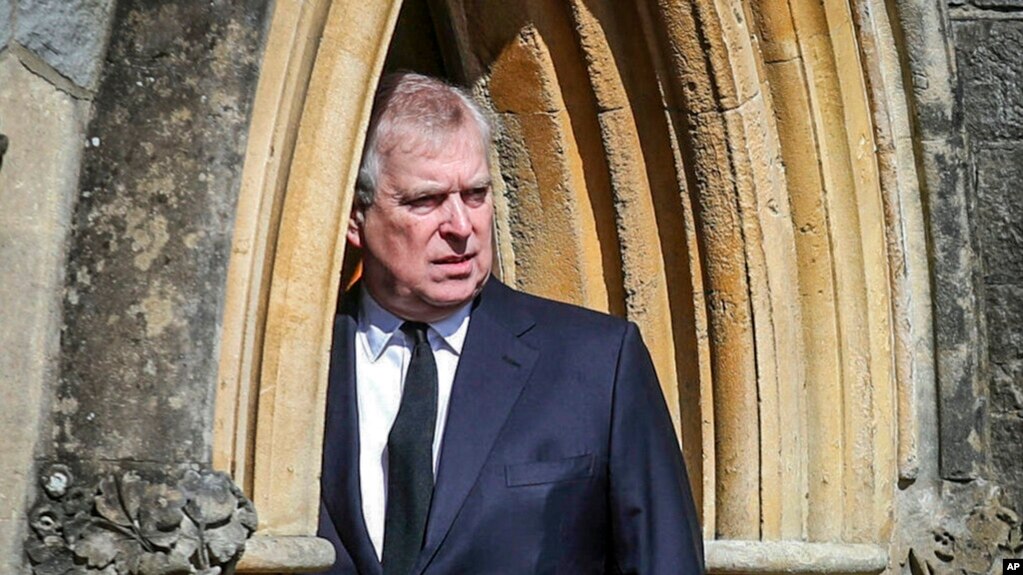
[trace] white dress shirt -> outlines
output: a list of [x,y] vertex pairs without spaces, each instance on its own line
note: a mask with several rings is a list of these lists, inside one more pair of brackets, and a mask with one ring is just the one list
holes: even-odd
[[[378,558],[382,557],[384,533],[387,483],[387,439],[400,407],[403,384],[413,345],[399,328],[404,321],[381,307],[363,286],[355,347],[356,357],[356,385],[360,446],[360,474],[363,517]],[[438,379],[437,417],[433,443],[433,469],[435,477],[454,376],[469,324],[471,303],[468,303],[446,318],[429,324],[428,339],[436,360]]]

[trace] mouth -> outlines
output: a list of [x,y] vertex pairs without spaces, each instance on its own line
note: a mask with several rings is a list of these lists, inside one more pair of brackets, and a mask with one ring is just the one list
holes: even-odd
[[463,255],[454,255],[436,259],[433,263],[441,265],[447,265],[460,264],[468,261],[472,259],[476,254],[465,254]]
[[433,264],[443,271],[448,278],[468,276],[472,271],[474,264],[474,258],[476,254],[464,254],[462,255],[453,255],[439,258],[433,261]]

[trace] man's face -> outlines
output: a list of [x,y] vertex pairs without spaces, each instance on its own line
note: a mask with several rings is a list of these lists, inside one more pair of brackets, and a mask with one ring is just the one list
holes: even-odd
[[445,317],[479,293],[492,268],[491,238],[493,206],[487,158],[476,126],[469,122],[438,145],[398,146],[381,159],[381,171],[373,204],[353,214],[347,235],[349,241],[364,251],[363,276],[370,293],[384,308],[404,319],[429,322]]

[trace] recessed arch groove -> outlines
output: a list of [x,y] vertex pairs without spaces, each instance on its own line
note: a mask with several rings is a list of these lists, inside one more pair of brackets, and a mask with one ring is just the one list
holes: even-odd
[[[495,68],[490,82],[494,108],[502,117],[503,134],[500,144],[509,160],[505,162],[508,179],[515,183],[514,193],[507,193],[515,246],[517,282],[527,289],[532,288],[537,277],[544,276],[543,288],[560,298],[581,302],[592,307],[607,308],[609,304],[592,206],[590,206],[576,140],[559,91],[550,56],[543,39],[535,29],[528,28],[505,50],[505,56]],[[520,99],[511,84],[521,83],[523,76],[533,77],[538,94]],[[539,230],[549,230],[550,242],[531,242],[527,240]],[[555,268],[545,265],[552,260],[562,264]]]
[[[859,212],[860,231],[864,257],[864,277],[866,285],[870,381],[868,385],[871,393],[867,414],[867,430],[858,430],[857,443],[868,442],[867,447],[850,454],[851,468],[865,468],[871,475],[871,488],[863,502],[867,513],[847,529],[846,541],[874,541],[878,527],[878,494],[890,492],[894,486],[890,478],[895,476],[896,448],[893,427],[895,412],[891,336],[892,332],[890,282],[884,212],[874,141],[875,128],[868,102],[863,61],[853,25],[850,2],[827,6],[827,17],[839,68],[858,70],[859,74],[840,74],[850,154],[856,179],[855,197]],[[864,456],[869,456],[869,465],[864,465]]]
[[[840,540],[844,535],[861,528],[871,509],[869,494],[873,492],[873,472],[855,464],[858,456],[869,456],[870,439],[862,436],[869,433],[871,421],[871,387],[869,334],[865,271],[859,212],[855,196],[856,182],[844,120],[845,112],[836,58],[823,5],[800,1],[791,3],[795,31],[807,80],[809,108],[817,138],[823,186],[823,192],[833,264],[831,270],[835,293],[841,390],[837,403],[832,396],[813,406],[818,421],[838,418],[842,423],[839,437],[820,437],[813,468],[817,462],[829,475],[821,474],[810,486],[809,536],[816,540]],[[837,494],[842,515],[828,510],[823,501],[833,503]],[[842,447],[836,452],[832,446],[836,440]],[[832,485],[836,483],[843,487],[837,492]]]
[[818,523],[828,520],[822,515],[840,513],[841,507],[841,458],[834,455],[834,441],[842,442],[841,418],[820,407],[842,405],[841,388],[840,349],[833,269],[833,258],[817,131],[812,117],[805,112],[810,108],[810,96],[795,28],[787,0],[755,3],[753,11],[766,60],[765,73],[772,95],[788,180],[799,274],[799,291],[806,356],[808,427],[814,428],[816,437],[808,437],[809,521]]
[[[641,155],[644,161],[663,264],[665,286],[668,302],[670,326],[674,341],[675,379],[663,383],[677,392],[682,447],[690,473],[694,478],[694,495],[705,519],[713,514],[706,509],[714,500],[705,496],[713,482],[712,420],[710,415],[704,420],[701,404],[710,404],[706,330],[698,325],[705,318],[699,286],[699,257],[683,162],[671,119],[672,110],[677,109],[667,92],[663,58],[655,39],[657,35],[645,4],[605,2],[587,2],[605,34],[610,54],[620,72],[621,85],[634,121]],[[636,34],[636,30],[644,30],[644,35]],[[635,225],[626,220],[624,226]],[[709,459],[706,465],[702,453]]]
[[300,10],[281,10],[269,32],[267,50],[280,56],[263,65],[248,147],[249,151],[243,171],[243,189],[259,192],[240,195],[235,224],[232,261],[228,276],[222,347],[218,385],[218,408],[214,423],[213,463],[216,468],[230,470],[236,483],[251,493],[257,406],[258,367],[260,363],[270,276],[286,182],[318,39],[325,24],[329,1],[304,3]]
[[[515,151],[533,149],[541,164],[557,162],[568,177],[556,191],[546,190],[553,202],[560,194],[585,225],[587,237],[582,245],[590,252],[585,262],[590,274],[589,299],[579,299],[560,291],[546,279],[550,274],[577,273],[578,269],[556,270],[558,258],[538,257],[531,269],[517,269],[517,284],[538,293],[620,314],[626,309],[620,243],[615,218],[608,160],[601,144],[597,105],[582,64],[582,57],[573,41],[571,23],[565,7],[543,2],[536,2],[498,8],[494,4],[482,2],[471,5],[454,5],[451,10],[465,15],[466,21],[476,21],[492,9],[502,11],[504,19],[486,20],[487,24],[456,31],[462,44],[472,51],[475,68],[492,70],[487,87],[487,97],[511,126],[530,124],[514,103],[523,105],[536,97],[534,90],[548,100],[537,109],[553,110],[558,116],[557,131],[548,133],[564,142],[552,145],[541,136],[528,143],[513,136],[501,142],[502,170],[520,170]],[[542,76],[523,76],[516,68],[522,41],[543,43],[546,61]],[[520,239],[516,251],[544,249],[543,244],[557,246],[558,242],[535,242],[536,235],[523,228],[531,223],[513,215],[513,237]],[[541,235],[547,230],[559,234],[555,227],[543,226],[534,230]],[[495,42],[502,47],[494,53],[488,45]],[[569,226],[564,232],[575,233],[581,226]],[[515,184],[531,186],[537,183],[524,180]]]
[[853,0],[853,10],[875,130],[878,170],[884,208],[892,303],[892,337],[897,420],[892,426],[897,432],[897,460],[899,479],[914,480],[919,470],[918,429],[915,397],[917,387],[933,385],[933,373],[930,338],[931,328],[929,317],[930,287],[927,271],[925,236],[919,182],[912,145],[908,110],[898,54],[894,44],[892,27],[885,3],[874,0]]
[[[680,83],[673,80],[668,57],[670,45],[665,26],[658,16],[653,2],[641,2],[637,7],[657,81],[658,91],[663,103],[666,126],[678,184],[681,221],[687,253],[674,274],[669,274],[669,282],[675,281],[671,294],[674,318],[682,317],[675,325],[679,373],[679,391],[683,450],[693,483],[704,532],[710,534],[716,533],[716,451],[712,369],[706,295],[701,242],[692,192],[696,187],[694,172],[686,167],[686,158],[692,158],[692,151],[686,148],[688,142],[678,135],[689,130]],[[657,201],[670,202],[667,194],[654,191]],[[684,312],[689,305],[693,315],[687,317]],[[689,440],[699,436],[700,442]],[[695,347],[685,349],[680,347],[690,345]]]
[[[664,254],[657,226],[638,226],[630,224],[640,221],[655,222],[653,199],[651,195],[651,179],[663,177],[666,157],[652,158],[645,155],[640,140],[638,119],[646,110],[633,106],[627,91],[625,69],[619,70],[611,44],[620,37],[614,28],[625,23],[612,17],[612,8],[608,3],[572,1],[570,5],[576,35],[597,104],[602,143],[608,162],[618,233],[621,243],[623,280],[626,296],[626,316],[636,322],[646,334],[662,334],[659,338],[646,337],[673,417],[676,431],[680,433],[674,339],[664,266]],[[629,50],[640,57],[630,61],[638,68],[648,66],[638,37],[631,42],[618,44],[618,50]],[[656,106],[656,100],[642,103]],[[675,185],[672,177],[666,185]],[[650,164],[659,160],[661,165]],[[653,180],[663,186],[663,181]]]
[[[756,410],[756,374],[747,280],[737,202],[734,196],[732,169],[727,160],[724,121],[714,110],[709,70],[711,55],[705,52],[692,4],[657,3],[654,13],[664,28],[670,78],[686,109],[677,118],[683,122],[676,129],[684,149],[691,155],[683,160],[691,172],[694,219],[699,240],[708,322],[708,341],[713,390],[714,456],[715,460],[714,533],[724,538],[759,538],[759,464],[750,465],[751,455],[758,463],[759,435]],[[749,497],[738,499],[729,496],[736,492],[749,493]]]

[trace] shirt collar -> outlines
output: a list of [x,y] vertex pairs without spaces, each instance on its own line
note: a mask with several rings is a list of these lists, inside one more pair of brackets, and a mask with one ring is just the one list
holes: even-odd
[[[380,356],[390,341],[405,321],[382,307],[369,293],[365,286],[362,286],[358,331],[365,334],[365,343],[370,356],[375,362]],[[460,355],[465,339],[470,316],[471,300],[457,309],[450,315],[442,319],[428,324],[431,328],[430,333],[439,336],[440,340],[456,354]]]

